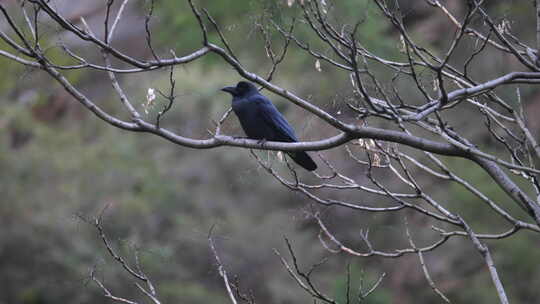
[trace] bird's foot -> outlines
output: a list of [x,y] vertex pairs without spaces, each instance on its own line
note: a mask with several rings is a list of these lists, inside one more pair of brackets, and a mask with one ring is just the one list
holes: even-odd
[[264,147],[265,143],[266,145],[267,140],[265,138],[258,140],[257,144],[258,143],[261,147]]

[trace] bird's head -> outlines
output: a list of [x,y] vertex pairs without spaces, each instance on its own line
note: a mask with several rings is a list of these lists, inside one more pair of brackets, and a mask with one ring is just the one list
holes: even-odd
[[250,94],[251,93],[258,92],[257,89],[252,83],[244,81],[240,81],[236,86],[228,86],[221,89],[223,91],[230,93],[233,97],[240,96],[245,96]]

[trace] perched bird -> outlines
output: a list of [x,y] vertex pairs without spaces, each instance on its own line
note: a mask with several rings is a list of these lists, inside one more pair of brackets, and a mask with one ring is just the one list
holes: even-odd
[[[248,138],[252,139],[285,142],[297,142],[298,140],[291,126],[268,98],[260,94],[256,87],[251,83],[245,81],[241,81],[235,86],[222,87],[222,91],[229,92],[232,96],[232,108],[237,116],[242,127]],[[312,171],[316,169],[317,165],[307,153],[302,150],[297,152],[286,152],[295,162],[307,170]]]

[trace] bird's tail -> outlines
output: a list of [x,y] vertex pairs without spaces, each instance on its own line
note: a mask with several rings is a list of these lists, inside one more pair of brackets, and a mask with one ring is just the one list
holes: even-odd
[[313,160],[306,152],[302,151],[300,152],[288,152],[287,154],[299,165],[305,169],[309,171],[313,171],[318,168],[316,164]]

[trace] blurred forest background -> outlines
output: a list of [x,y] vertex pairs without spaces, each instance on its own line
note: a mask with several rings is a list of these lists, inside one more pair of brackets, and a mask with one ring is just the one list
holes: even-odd
[[[105,301],[99,289],[87,279],[91,268],[97,267],[99,277],[118,295],[140,299],[139,292],[107,254],[93,226],[83,221],[95,216],[108,204],[103,223],[107,233],[121,252],[130,258],[136,247],[140,252],[144,269],[157,286],[164,303],[224,303],[228,300],[206,237],[212,225],[223,264],[245,290],[251,290],[258,303],[298,303],[311,301],[309,296],[294,284],[272,249],[286,253],[284,235],[290,240],[302,266],[308,268],[327,256],[328,261],[317,270],[317,282],[326,293],[344,300],[347,263],[351,268],[354,289],[363,278],[369,284],[385,271],[387,275],[377,290],[367,299],[366,303],[431,303],[440,301],[425,280],[416,255],[396,259],[354,258],[327,252],[318,241],[318,228],[307,214],[311,206],[304,196],[286,190],[262,169],[246,150],[228,147],[201,151],[179,147],[151,135],[125,132],[103,123],[82,107],[43,72],[28,69],[2,58],[0,88],[0,304],[92,303]],[[201,60],[175,69],[178,99],[163,121],[166,127],[194,137],[204,137],[230,105],[230,97],[218,89],[235,83],[241,78],[216,56],[206,56]],[[264,75],[271,65],[254,23],[268,19],[285,25],[299,12],[284,1],[203,1],[196,2],[197,6],[206,8],[224,29],[233,48],[248,69]],[[474,248],[465,240],[451,240],[441,249],[425,255],[433,279],[448,297],[458,303],[492,303],[498,300],[486,269]],[[537,303],[540,280],[540,241],[525,231],[503,241],[490,243],[494,257],[509,296],[517,303]],[[303,96],[314,96],[314,102],[333,113],[347,116],[347,108],[340,103],[339,88],[348,86],[346,78],[322,67],[318,72],[312,59],[293,46],[273,81]],[[151,25],[155,49],[161,54],[185,54],[201,45],[200,31],[186,1],[156,0]],[[369,0],[341,0],[331,14],[342,22],[362,20],[360,35],[372,53],[399,58],[399,39]],[[372,214],[350,216],[345,209],[333,213],[328,219],[342,238],[357,242],[360,229],[370,229],[374,243],[391,249],[406,244],[392,236],[403,228],[401,217]],[[420,1],[401,1],[407,25],[425,47],[444,50],[454,28],[440,12]],[[152,57],[145,40],[144,20],[149,8],[149,1],[131,1],[117,34],[116,45],[135,57]],[[535,41],[533,1],[488,1],[487,7],[499,21],[505,18],[524,41]],[[73,71],[68,76],[85,93],[113,109],[120,108],[105,73]],[[318,139],[330,134],[321,123],[301,109],[267,93],[292,124],[302,140]],[[452,197],[452,208],[459,209],[478,227],[492,223],[475,198],[461,189],[440,183],[430,185],[444,197]],[[122,81],[141,110],[148,88],[167,90],[169,71],[165,70],[122,76]],[[104,1],[65,1],[56,1],[71,21],[84,16],[93,26],[102,26]],[[478,59],[473,73],[487,80],[517,68],[518,64],[499,54]],[[531,129],[538,134],[540,126],[540,90],[526,86],[521,90]],[[475,131],[475,111],[456,111],[454,121],[459,127],[470,128],[470,138],[489,146],[489,136]],[[479,167],[459,171],[471,182],[495,196],[504,194],[485,181]],[[85,48],[53,25],[43,24],[51,45],[58,39],[75,48]],[[361,180],[367,169],[341,162],[340,166]],[[224,133],[242,135],[235,116],[228,118]],[[458,16],[466,1],[449,0],[444,3]],[[296,33],[303,39],[317,44],[311,33],[299,26]],[[57,47],[46,50],[61,62],[64,55]],[[344,150],[321,152],[337,161]],[[147,115],[155,115],[165,101],[160,99]],[[415,96],[402,84],[402,96]],[[20,5],[18,1],[2,1],[7,7]],[[427,225],[412,218],[408,218],[412,225]],[[273,33],[276,45],[282,44],[279,34]],[[501,95],[515,94],[515,88],[510,88]],[[89,49],[98,61],[99,51]],[[456,57],[468,55],[465,48]],[[415,236],[421,244],[424,235]]]

